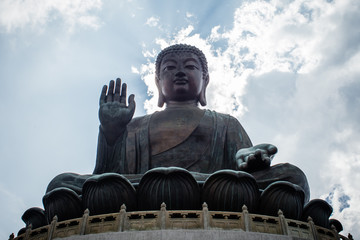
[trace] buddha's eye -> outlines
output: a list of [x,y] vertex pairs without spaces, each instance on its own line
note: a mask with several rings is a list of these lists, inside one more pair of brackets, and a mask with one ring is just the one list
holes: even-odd
[[200,69],[195,65],[188,64],[190,65],[187,65],[184,67],[191,70]]
[[174,70],[176,67],[172,65],[168,65],[170,66],[165,66],[163,69],[163,71],[167,71],[165,70],[169,71]]

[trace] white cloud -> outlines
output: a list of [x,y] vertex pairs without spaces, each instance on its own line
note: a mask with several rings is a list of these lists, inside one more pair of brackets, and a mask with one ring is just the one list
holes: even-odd
[[131,72],[136,74],[140,74],[139,70],[135,67],[133,66],[131,66]]
[[101,0],[54,0],[50,1],[44,0],[4,0],[0,2],[0,27],[4,29],[7,32],[12,32],[18,29],[31,28],[37,29],[41,31],[46,25],[46,24],[59,18],[64,21],[69,32],[73,31],[74,27],[77,25],[98,29],[101,25],[100,21],[91,11],[101,9],[102,4]]
[[[180,42],[194,45],[200,48],[208,58],[210,74],[210,84],[207,92],[208,108],[218,111],[229,113],[239,118],[246,117],[257,138],[270,140],[278,146],[280,150],[274,162],[290,162],[301,167],[308,176],[313,198],[324,196],[335,186],[340,185],[346,195],[350,197],[350,207],[340,213],[336,210],[333,215],[344,224],[345,231],[355,234],[360,234],[355,225],[360,221],[360,211],[359,202],[360,190],[354,186],[359,181],[360,159],[360,137],[358,123],[360,112],[358,108],[360,98],[354,89],[360,89],[360,76],[358,64],[360,57],[360,32],[355,29],[353,24],[358,20],[359,4],[349,0],[335,1],[318,0],[314,1],[296,0],[291,2],[278,0],[266,1],[258,1],[244,2],[235,12],[233,28],[229,30],[222,30],[221,26],[214,27],[207,39],[195,33],[194,27],[190,25],[177,33],[170,39],[161,38],[156,41],[161,49],[169,45]],[[148,112],[156,111],[157,91],[154,83],[153,56],[151,56],[147,64],[143,65],[140,72],[148,88],[151,98],[144,104]],[[214,47],[218,41],[225,41],[221,48]],[[285,73],[283,79],[275,79]]]
[[151,27],[154,27],[158,26],[160,18],[152,16],[153,17],[148,18],[146,22],[146,26],[147,25]]
[[[211,43],[207,40],[201,38],[199,34],[190,35],[195,28],[191,25],[178,32],[178,33],[173,40],[168,41],[164,39],[157,39],[157,44],[164,48],[172,44],[179,43],[179,42],[197,46],[199,48],[204,52],[207,57],[210,73],[211,71],[210,81],[211,83],[207,91],[208,93],[208,104],[209,108],[220,111],[231,113],[236,116],[240,116],[245,110],[240,100],[239,96],[241,96],[245,86],[244,78],[253,70],[244,70],[241,74],[237,66],[230,67],[229,60],[226,55],[218,56],[214,56],[217,54],[211,47]],[[149,66],[154,63],[148,62],[148,64],[143,65],[141,71],[142,76],[146,83],[152,96],[151,99],[146,101],[145,107],[148,113],[158,110],[157,105],[157,90],[154,81],[154,77],[153,67]],[[218,81],[218,79],[222,79],[222,81]],[[229,101],[229,95],[231,98]]]

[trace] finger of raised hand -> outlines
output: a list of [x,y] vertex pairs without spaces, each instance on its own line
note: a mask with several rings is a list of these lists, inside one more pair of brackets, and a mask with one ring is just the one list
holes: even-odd
[[127,89],[127,84],[125,83],[123,83],[122,86],[120,98],[120,103],[122,103],[126,105],[126,101]]
[[136,105],[135,100],[134,101],[135,96],[136,95],[132,94],[128,97],[128,108],[132,111],[130,112],[134,112],[135,110]]
[[115,86],[114,97],[114,101],[120,101],[120,92],[121,80],[122,79],[118,78],[116,80]]
[[107,85],[104,85],[101,92],[99,103],[100,105],[105,103],[106,101],[106,97]]
[[114,89],[114,80],[111,80],[109,84],[108,92],[107,97],[107,102],[109,102],[113,101]]

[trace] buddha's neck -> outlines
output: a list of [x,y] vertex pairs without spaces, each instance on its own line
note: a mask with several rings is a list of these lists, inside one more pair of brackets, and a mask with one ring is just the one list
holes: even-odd
[[166,109],[179,108],[189,109],[194,108],[198,108],[198,101],[194,100],[190,100],[192,101],[173,102],[174,101],[168,102],[166,104]]

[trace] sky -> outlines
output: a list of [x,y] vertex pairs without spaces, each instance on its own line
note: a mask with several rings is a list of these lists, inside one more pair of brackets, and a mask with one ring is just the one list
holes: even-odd
[[91,173],[95,165],[98,129],[98,105],[101,87],[119,76],[128,84],[128,93],[134,93],[137,106],[135,116],[141,116],[158,110],[156,106],[158,94],[154,82],[154,58],[161,49],[175,43],[185,43],[195,45],[205,53],[209,63],[210,81],[207,91],[207,108],[235,116],[242,124],[254,144],[271,143],[280,149],[272,164],[288,162],[301,168],[307,176],[311,190],[311,199],[320,198],[328,201],[334,209],[331,217],[340,220],[344,227],[343,236],[351,232],[355,239],[360,237],[360,125],[360,1],[346,0],[238,0],[216,1],[185,0],[181,1],[147,0],[0,0],[0,212],[0,239],[6,239],[25,225],[21,219],[23,212],[32,207],[42,207],[42,198],[51,179],[62,172]]

